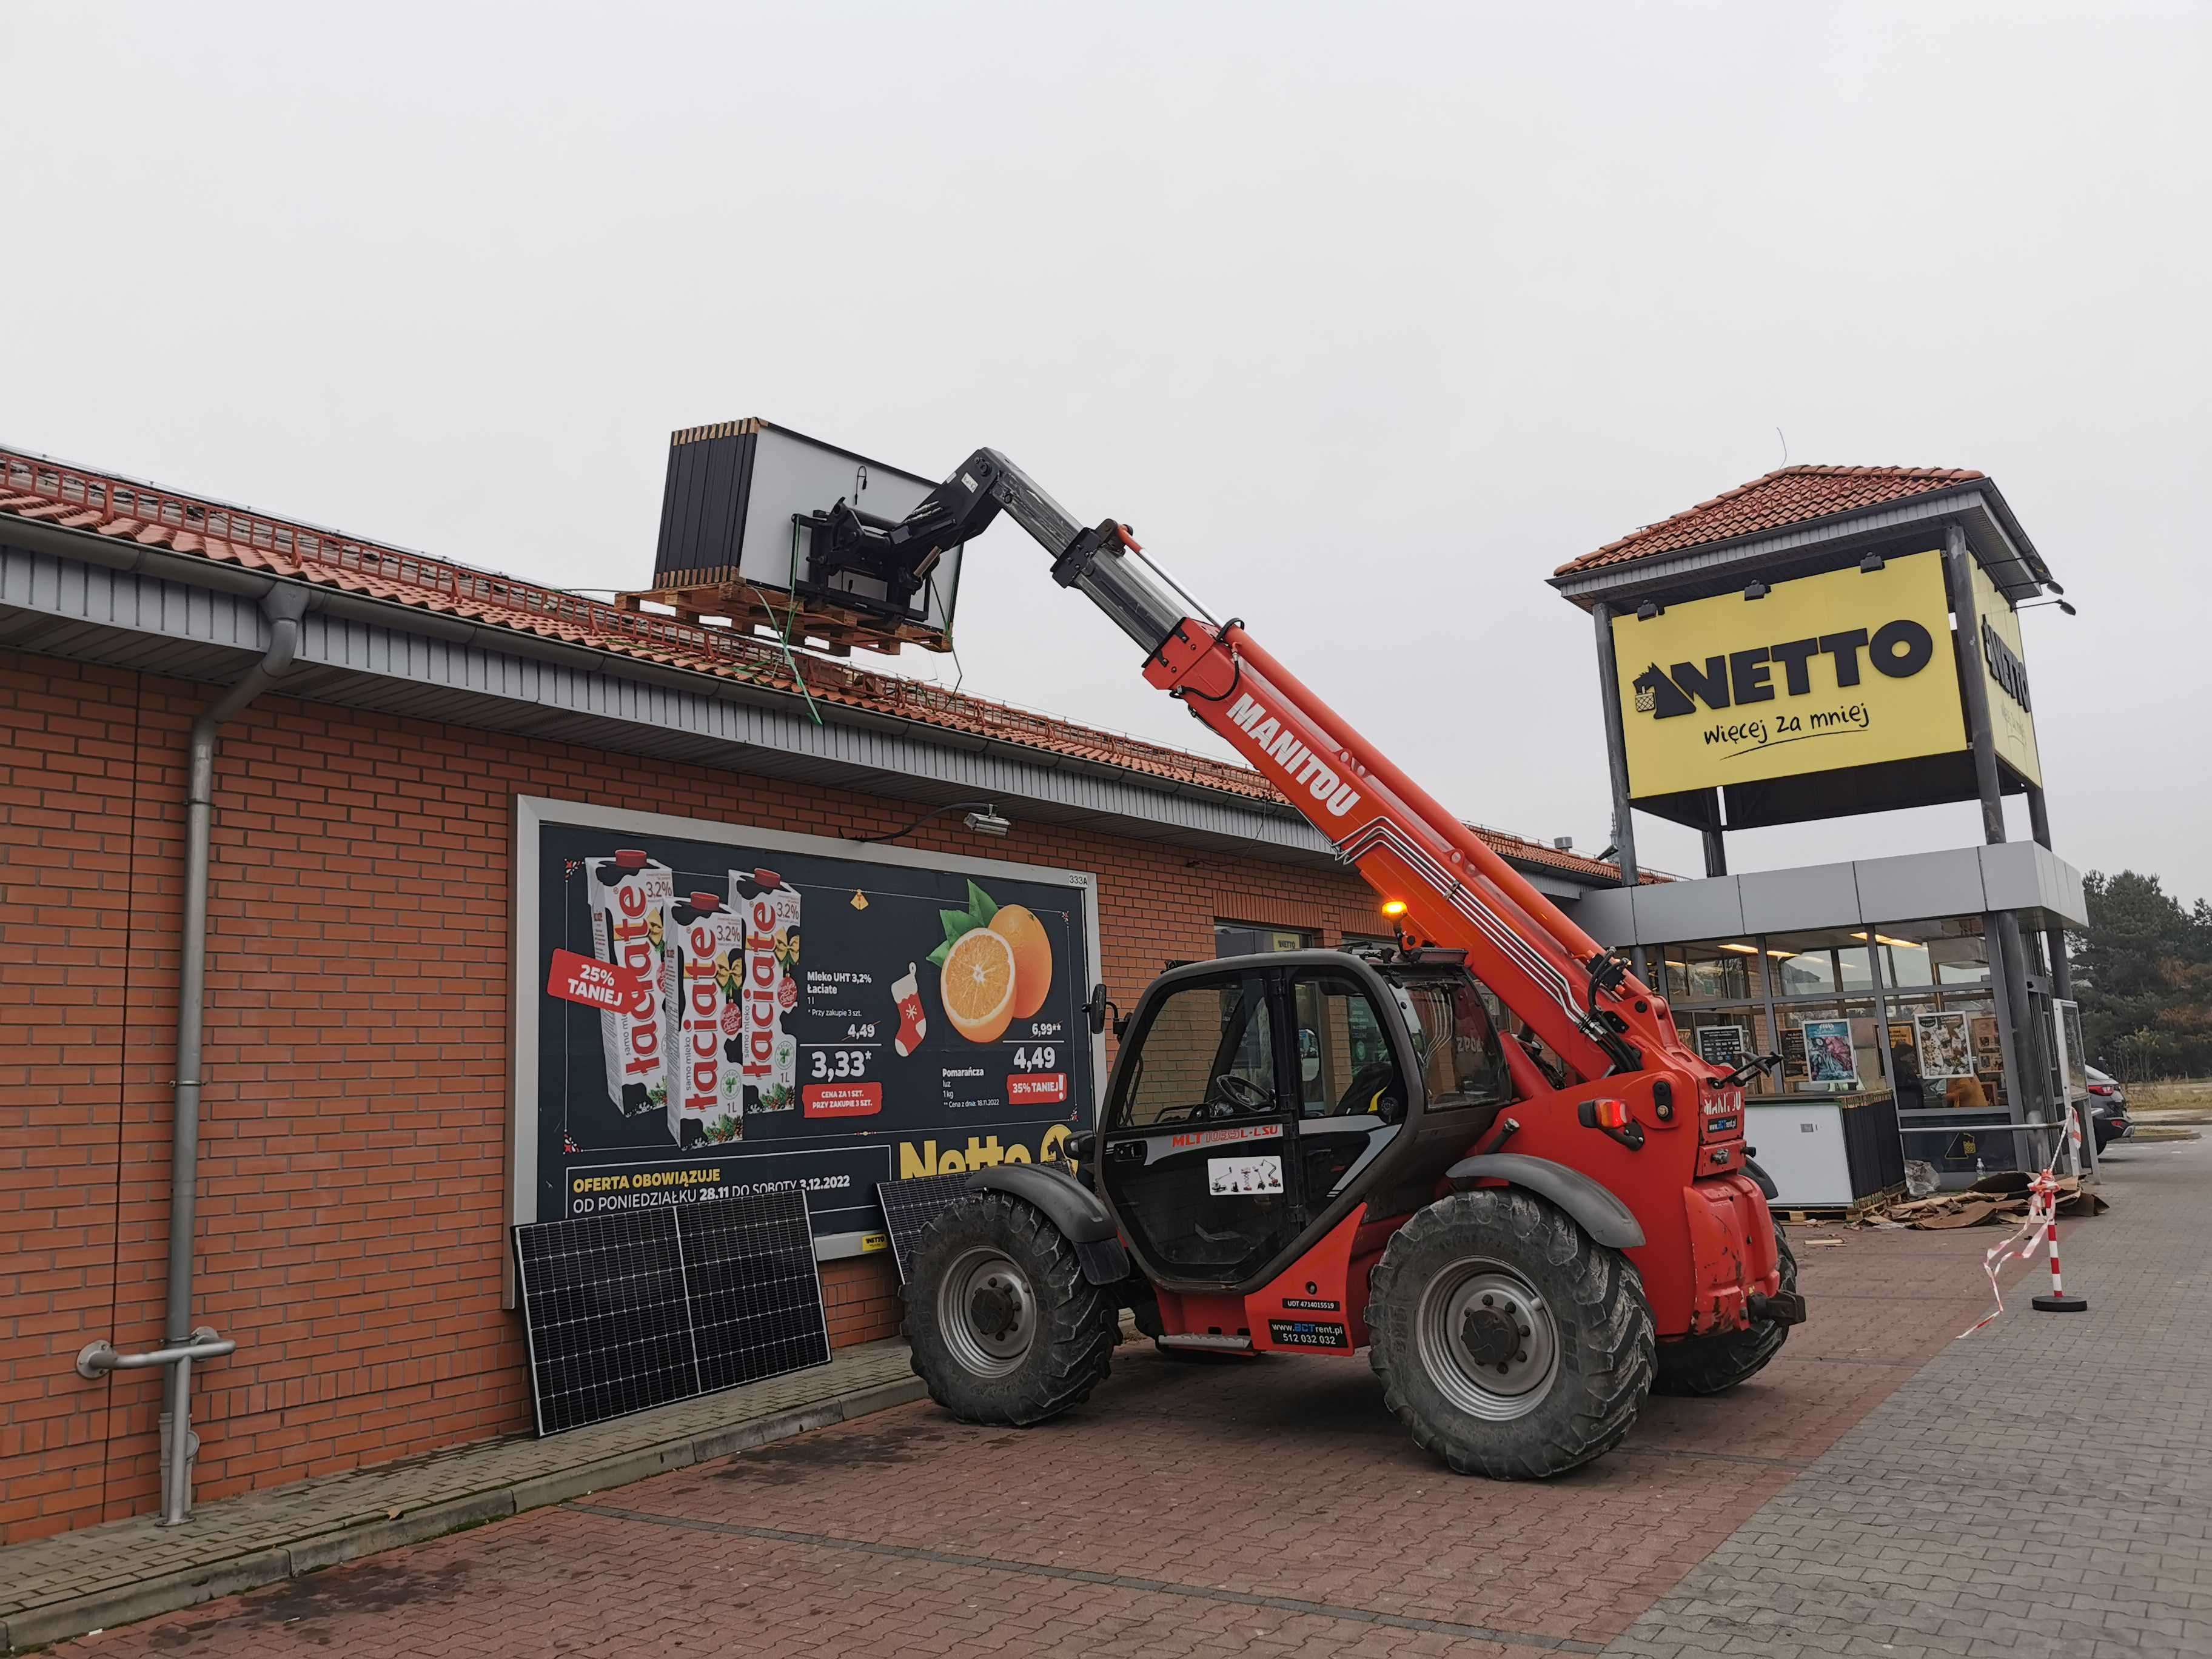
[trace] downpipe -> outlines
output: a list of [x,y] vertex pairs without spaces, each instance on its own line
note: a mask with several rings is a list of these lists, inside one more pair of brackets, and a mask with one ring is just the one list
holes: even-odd
[[273,624],[264,657],[197,717],[190,732],[184,904],[175,1050],[177,1072],[173,1097],[164,1358],[149,1362],[165,1365],[162,1525],[180,1525],[190,1513],[192,1450],[189,1419],[191,1359],[209,1356],[191,1322],[196,1244],[196,1207],[215,753],[219,730],[293,666],[308,594],[289,585],[277,585],[263,598],[262,610]]

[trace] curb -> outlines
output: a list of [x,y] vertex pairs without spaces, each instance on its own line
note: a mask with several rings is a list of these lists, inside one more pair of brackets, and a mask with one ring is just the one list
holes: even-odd
[[471,1527],[621,1486],[926,1398],[923,1383],[917,1378],[876,1385],[740,1424],[719,1427],[552,1474],[513,1482],[401,1515],[340,1526],[292,1544],[261,1549],[29,1609],[0,1621],[0,1653],[13,1652],[145,1620]]

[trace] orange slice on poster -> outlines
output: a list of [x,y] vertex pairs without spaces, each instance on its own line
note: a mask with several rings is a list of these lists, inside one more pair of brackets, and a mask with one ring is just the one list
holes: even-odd
[[1015,971],[1013,950],[1006,939],[988,928],[975,928],[964,934],[952,944],[941,969],[940,994],[948,1018],[957,1033],[972,1042],[983,1043],[997,1041],[1012,1020]]

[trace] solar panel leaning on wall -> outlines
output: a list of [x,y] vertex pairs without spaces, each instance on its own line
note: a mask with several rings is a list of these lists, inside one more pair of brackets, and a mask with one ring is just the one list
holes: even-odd
[[793,1191],[691,1205],[672,1205],[611,1215],[515,1226],[514,1237],[538,1431],[542,1437],[830,1360],[826,1320],[804,1193]]
[[968,1194],[969,1177],[965,1172],[919,1176],[878,1183],[877,1189],[901,1283],[908,1282],[914,1249],[922,1231],[935,1216],[951,1203]]

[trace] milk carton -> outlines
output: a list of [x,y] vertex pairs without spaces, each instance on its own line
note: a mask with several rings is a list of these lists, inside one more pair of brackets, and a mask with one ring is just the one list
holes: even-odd
[[770,870],[731,872],[732,902],[744,917],[743,1068],[749,1109],[767,1112],[791,1111],[797,1107],[797,1063],[793,1016],[799,1004],[799,894]]
[[659,1110],[667,1097],[665,934],[666,909],[673,891],[670,867],[648,859],[641,850],[624,849],[610,856],[586,860],[594,952],[598,958],[622,968],[635,977],[640,988],[630,1006],[620,1012],[602,1011],[601,1021],[607,1093],[617,1110],[628,1118]]
[[679,1147],[740,1139],[743,1136],[745,1079],[741,1066],[744,1012],[741,1000],[745,942],[745,921],[711,893],[695,893],[669,904],[667,930],[673,970],[670,1085],[666,1096],[666,1119],[672,1137]]

